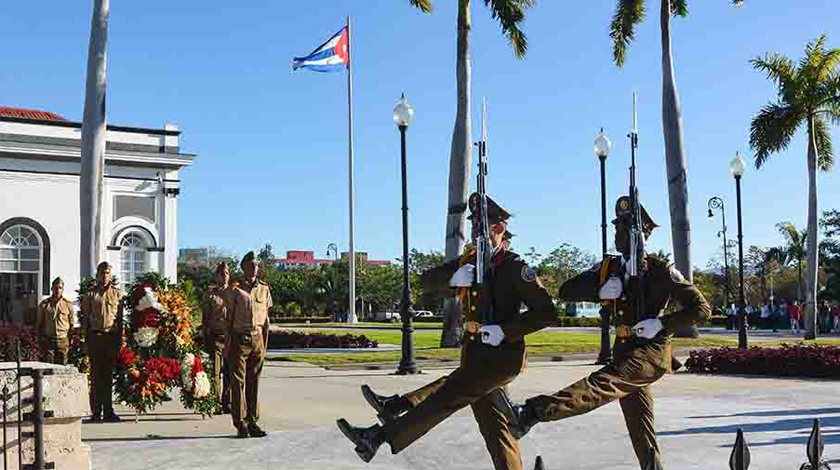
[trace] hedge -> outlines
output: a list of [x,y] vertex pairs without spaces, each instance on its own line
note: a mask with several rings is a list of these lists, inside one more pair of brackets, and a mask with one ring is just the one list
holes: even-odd
[[690,356],[685,365],[688,371],[695,373],[783,376],[830,378],[840,378],[840,347],[815,345],[792,345],[784,344],[779,348],[769,348],[753,347],[745,350],[734,348],[717,348],[691,351]]
[[312,333],[297,331],[272,331],[269,336],[268,349],[294,349],[317,348],[340,348],[344,349],[367,348],[377,348],[379,344],[363,335],[354,335],[348,334],[342,335],[318,333]]

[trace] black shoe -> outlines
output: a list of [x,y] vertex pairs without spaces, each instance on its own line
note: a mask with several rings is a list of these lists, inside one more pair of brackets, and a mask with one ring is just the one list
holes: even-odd
[[387,424],[396,420],[399,415],[407,411],[410,407],[406,399],[397,395],[389,397],[378,395],[367,385],[361,385],[362,394],[366,401],[376,410],[378,418],[382,424]]
[[90,423],[98,423],[102,422],[102,419],[101,414],[95,413],[85,422]]
[[223,404],[222,409],[223,414],[231,414],[231,410],[229,405],[224,405]]
[[525,436],[538,421],[535,410],[527,404],[518,405],[513,403],[505,391],[501,389],[496,389],[490,394],[494,407],[502,413],[507,418],[509,431],[514,438],[518,440]]
[[238,428],[236,438],[240,438],[241,439],[250,437],[250,435],[247,429],[245,428]]
[[113,423],[117,422],[121,422],[122,420],[116,413],[112,412],[106,415],[103,420],[105,422]]
[[259,438],[267,436],[267,433],[263,430],[256,424],[252,424],[247,426],[247,431],[250,436],[250,437]]
[[344,419],[339,419],[336,423],[344,435],[354,443],[357,455],[366,463],[370,462],[384,441],[382,429],[379,425],[374,425],[368,428],[358,428],[351,425]]

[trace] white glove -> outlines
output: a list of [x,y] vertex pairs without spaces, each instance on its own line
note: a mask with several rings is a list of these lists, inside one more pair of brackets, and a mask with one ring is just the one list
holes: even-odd
[[450,280],[450,286],[455,287],[468,287],[472,286],[473,281],[474,277],[475,266],[472,264],[466,264],[458,269],[454,274]]
[[603,300],[612,300],[617,299],[621,296],[623,288],[621,280],[617,277],[612,276],[601,288],[599,292],[599,298]]
[[481,336],[481,342],[495,347],[499,345],[503,341],[505,336],[503,331],[501,327],[497,325],[486,325],[488,326],[483,326],[479,329],[479,333]]
[[654,337],[663,329],[663,325],[660,319],[656,318],[644,320],[636,324],[633,328],[634,333],[638,336],[643,338],[650,339]]

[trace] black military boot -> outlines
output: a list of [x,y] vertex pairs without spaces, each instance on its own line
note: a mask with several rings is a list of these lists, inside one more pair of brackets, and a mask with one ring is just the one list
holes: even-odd
[[394,421],[400,415],[408,411],[411,407],[410,401],[398,395],[387,397],[376,394],[372,390],[368,385],[361,385],[362,394],[366,401],[376,410],[378,418],[382,424],[387,424]]
[[514,404],[503,389],[495,389],[490,395],[494,407],[502,413],[508,419],[508,427],[513,437],[518,440],[528,433],[533,426],[539,422],[536,411],[532,406],[527,403],[523,404]]
[[357,454],[365,463],[369,463],[385,440],[385,436],[381,426],[377,424],[367,428],[353,427],[343,418],[337,420],[337,425],[344,435],[353,442]]

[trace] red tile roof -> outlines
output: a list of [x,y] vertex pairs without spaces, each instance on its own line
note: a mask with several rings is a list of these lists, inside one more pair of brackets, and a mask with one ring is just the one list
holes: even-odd
[[15,117],[34,119],[67,121],[64,117],[58,115],[51,112],[27,109],[6,107],[0,106],[0,116]]

